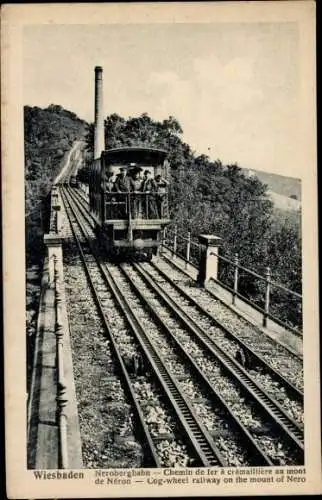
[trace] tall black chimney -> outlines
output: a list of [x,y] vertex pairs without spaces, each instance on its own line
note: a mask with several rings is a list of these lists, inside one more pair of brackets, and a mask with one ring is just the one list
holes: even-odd
[[105,150],[104,124],[103,105],[103,68],[99,66],[95,66],[95,117],[94,140],[94,159],[100,158],[102,150]]

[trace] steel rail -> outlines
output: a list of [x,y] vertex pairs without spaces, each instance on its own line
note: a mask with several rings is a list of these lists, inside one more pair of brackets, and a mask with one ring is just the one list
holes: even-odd
[[[158,272],[162,275],[163,278],[196,307],[198,308],[200,312],[204,314],[219,328],[229,337],[231,338],[250,354],[254,358],[258,364],[262,365],[273,376],[282,384],[287,387],[289,394],[293,396],[295,400],[303,404],[303,392],[301,391],[281,374],[266,362],[262,356],[256,353],[242,340],[219,321],[214,315],[209,312],[193,298],[187,294],[187,293],[179,284],[175,282],[161,269],[154,263],[150,262],[149,264]],[[214,341],[208,336],[209,340],[214,343]]]
[[[245,322],[249,324],[250,328],[258,328],[258,325],[254,325],[252,322],[247,319],[239,312],[235,309],[232,310],[229,304],[228,304],[221,298],[217,295],[215,291],[208,287],[204,289],[212,296],[212,297],[223,305],[226,309],[230,309],[232,311]],[[187,270],[181,267],[174,261],[166,255],[162,254],[162,259],[166,262],[177,271],[180,272],[189,278],[190,280],[194,278],[187,272]],[[279,341],[280,340],[270,338],[271,341],[280,346],[284,349],[288,351],[294,357],[303,360],[303,355],[297,352],[287,345]],[[240,298],[251,305],[257,310],[263,311],[243,296],[240,295]],[[228,289],[228,287],[221,282],[213,280],[214,282],[219,284],[222,288]],[[189,265],[197,271],[199,270],[194,264],[190,262]],[[169,252],[171,252],[170,248],[166,247]],[[185,259],[180,256],[180,259],[184,261]],[[294,333],[291,329],[290,333]],[[229,291],[233,291],[230,288]]]
[[210,435],[203,425],[198,420],[198,418],[185,396],[184,396],[175,379],[169,372],[165,365],[163,360],[157,349],[153,346],[140,322],[132,310],[125,296],[121,291],[110,271],[105,268],[106,278],[119,304],[128,320],[155,372],[159,374],[160,378],[164,380],[164,386],[168,394],[167,394],[180,418],[186,430],[205,466],[216,465],[226,466],[227,464],[214,444]]
[[303,431],[285,412],[250,376],[244,368],[239,365],[234,358],[227,353],[208,337],[207,333],[181,308],[179,304],[172,299],[148,274],[139,264],[134,264],[134,266],[144,280],[150,287],[164,302],[175,316],[199,339],[199,343],[218,360],[228,374],[234,378],[260,407],[262,408],[268,417],[274,421],[283,433],[287,437],[297,446],[300,454],[304,454],[304,447],[301,441],[303,440]]
[[[304,448],[299,435],[298,429],[290,425],[291,429],[285,423],[284,414],[277,415],[277,410],[272,411],[272,401],[267,397],[264,403],[263,398],[262,391],[248,375],[243,368],[238,366],[233,358],[218,347],[210,345],[204,332],[180,307],[177,303],[172,300],[150,277],[144,270],[142,273],[142,267],[138,264],[134,264],[134,268],[138,270],[139,273],[146,283],[159,295],[170,310],[199,340],[202,346],[216,358],[224,369],[247,393],[251,398],[263,411],[276,425],[283,433],[286,438],[291,441],[293,445],[295,444],[299,452],[299,456],[303,456]],[[141,293],[142,299],[148,302]],[[170,332],[171,336],[176,340],[172,333]],[[137,288],[137,285],[133,285]]]
[[113,335],[111,327],[105,315],[102,303],[95,288],[86,259],[85,255],[73,224],[71,212],[77,223],[77,217],[65,193],[62,191],[62,198],[64,203],[67,216],[69,221],[73,236],[79,251],[94,300],[96,304],[100,316],[104,324],[105,330],[107,333],[108,339],[111,343],[112,349],[114,353],[123,378],[125,382],[125,388],[130,400],[132,401],[138,421],[144,436],[146,437],[147,447],[145,444],[145,449],[147,461],[147,465],[158,467],[161,467],[157,451],[155,448],[151,435],[144,420],[144,416],[132,386],[130,378],[127,371],[118,347]]
[[131,287],[140,298],[145,307],[149,308],[149,311],[168,338],[174,343],[184,360],[189,363],[190,367],[198,378],[204,385],[208,392],[219,407],[221,407],[228,416],[230,420],[241,435],[246,444],[246,447],[251,448],[255,458],[257,458],[256,465],[274,465],[270,459],[257,444],[249,432],[241,422],[237,416],[233,413],[227,404],[219,394],[193,359],[186,351],[184,347],[167,326],[161,316],[144,296],[137,286],[121,265],[120,268],[127,279]]
[[[297,388],[288,380],[276,370],[268,364],[262,356],[254,352],[252,348],[250,347],[235,334],[222,324],[213,314],[208,311],[184,290],[182,286],[175,282],[161,269],[154,263],[150,262],[149,264],[179,293],[194,306],[211,321],[213,322],[216,327],[220,328],[223,332],[252,356],[260,366],[264,366],[265,370],[271,374],[282,384],[287,387],[289,393],[293,395],[294,399],[303,404],[303,392]],[[211,342],[215,342],[212,338],[208,336]]]
[[[266,404],[264,407],[266,411],[270,418],[273,418],[274,422],[278,424],[291,439],[296,442],[296,443],[301,449],[302,446],[298,439],[298,434],[294,436],[290,433],[288,428],[286,428],[285,423],[285,418],[283,423],[284,413],[281,418],[276,419],[276,415],[272,414],[272,404],[275,405],[275,403],[273,404],[270,397],[267,395]],[[252,379],[251,381],[253,384],[253,389],[251,392],[251,394],[257,403],[263,405],[262,397],[258,399],[258,391],[263,392]],[[239,383],[240,383],[239,379],[243,379],[246,375],[246,382],[248,381],[249,386],[249,377],[247,373],[242,368],[239,368],[240,373],[238,378],[235,373],[235,379],[238,379]],[[249,392],[249,388],[246,383],[245,389]],[[234,360],[230,359],[230,363],[233,363],[234,368]],[[293,429],[296,434],[299,428]],[[177,308],[177,304],[175,304],[175,311]],[[210,345],[207,345],[207,349],[209,349]],[[243,385],[245,386],[245,377]],[[192,319],[187,316],[190,321]],[[192,326],[197,326],[196,324]],[[154,282],[154,286],[156,285]],[[227,360],[226,363],[227,366]],[[172,307],[173,309],[173,304]],[[224,354],[226,353],[221,353]]]
[[[194,371],[197,375],[208,388],[217,402],[224,410],[229,417],[234,423],[238,430],[242,435],[246,442],[246,446],[252,445],[251,446],[256,457],[259,458],[261,464],[268,465],[273,465],[273,464],[267,455],[260,448],[254,440],[250,434],[237,417],[232,413],[230,409],[220,395],[218,394],[191,357],[187,354],[181,344],[174,338],[175,342],[177,343],[182,354],[184,355],[185,359],[188,359],[190,365]],[[161,324],[162,328],[167,331],[168,335],[173,336],[169,330],[162,320],[154,310],[149,306],[150,310],[155,316],[159,324]],[[120,267],[125,275],[124,270],[121,265]],[[134,283],[132,283],[132,287],[135,287]],[[142,299],[145,300],[143,296],[141,295]],[[128,275],[127,278],[131,281]],[[259,464],[258,460],[256,463]]]
[[[99,262],[97,261],[99,267],[106,279],[119,307],[125,316],[143,351],[151,366],[166,397],[174,410],[185,433],[200,462],[203,466],[226,465],[225,461],[213,443],[210,435],[203,425],[198,422],[197,417],[175,382],[164,366],[162,361],[159,356],[155,353],[153,347],[145,333],[144,330],[135,317],[128,303],[116,285],[112,277],[108,275]],[[110,331],[111,338],[113,339],[113,333]],[[117,345],[114,344],[115,348],[118,350]],[[122,362],[125,373],[126,369]],[[73,216],[77,217],[75,211]],[[85,237],[85,231],[83,227],[83,232]],[[121,354],[119,356],[121,362]],[[78,224],[81,224],[78,219]],[[105,322],[107,321],[104,315]],[[86,243],[91,246],[89,242]]]

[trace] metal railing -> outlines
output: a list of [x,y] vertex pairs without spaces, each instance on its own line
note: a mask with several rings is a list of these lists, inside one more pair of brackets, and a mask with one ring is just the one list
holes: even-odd
[[58,454],[59,468],[64,469],[68,469],[68,456],[67,433],[67,420],[66,407],[68,403],[67,388],[64,371],[64,333],[62,305],[62,285],[58,265],[58,259],[55,255],[54,260],[54,279],[55,301],[55,311],[56,317],[55,324],[56,346],[56,359],[57,381],[57,394],[56,398],[57,404],[57,414],[56,418],[59,434]]
[[133,219],[153,219],[168,218],[168,210],[167,195],[159,195],[158,193],[140,192],[127,192],[121,193],[115,192],[104,192],[105,204],[105,219],[120,219],[127,218],[129,213]]
[[[267,327],[267,320],[270,318],[281,326],[290,330],[297,335],[302,336],[302,295],[276,282],[272,279],[270,267],[267,267],[264,276],[242,265],[239,260],[239,256],[236,252],[233,258],[228,258],[216,253],[219,263],[218,275],[215,281],[232,293],[232,303],[234,306],[237,297],[241,299],[250,305],[263,315],[263,326]],[[185,263],[185,267],[192,266],[198,270],[201,253],[201,244],[193,240],[189,230],[186,236],[178,233],[177,225],[172,228],[164,228],[162,239],[162,246],[170,251],[172,258],[180,257]],[[257,297],[252,296],[251,289],[256,293]],[[296,317],[296,321],[292,318],[290,316]]]

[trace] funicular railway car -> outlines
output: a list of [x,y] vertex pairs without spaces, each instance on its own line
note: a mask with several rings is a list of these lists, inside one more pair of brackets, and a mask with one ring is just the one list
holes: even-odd
[[109,255],[125,258],[130,257],[143,257],[151,260],[161,242],[162,230],[169,223],[168,194],[168,171],[167,152],[160,149],[137,147],[130,148],[120,148],[103,151],[100,158],[94,160],[90,168],[89,190],[90,206],[97,222],[97,228],[99,235],[103,240]]

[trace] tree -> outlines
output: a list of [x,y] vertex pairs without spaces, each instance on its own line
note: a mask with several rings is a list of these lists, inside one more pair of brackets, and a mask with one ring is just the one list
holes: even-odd
[[46,199],[50,191],[52,183],[60,168],[65,154],[76,139],[83,137],[87,124],[73,113],[57,105],[51,104],[48,108],[44,109],[37,107],[24,106],[24,136],[25,158],[25,191],[27,259],[40,258],[42,247],[42,237],[45,229],[44,224],[46,220]]

